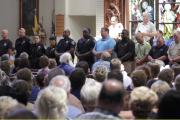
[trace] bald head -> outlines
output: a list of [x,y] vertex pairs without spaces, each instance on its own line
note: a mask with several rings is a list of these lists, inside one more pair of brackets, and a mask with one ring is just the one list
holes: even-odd
[[138,43],[142,44],[144,40],[143,35],[143,34],[139,32],[135,35],[135,39],[136,39]]
[[111,81],[111,79],[106,81],[103,83],[103,85],[102,90],[101,90],[99,98],[99,102],[103,102],[111,104],[123,104],[124,88],[122,83],[118,81],[112,79]]
[[18,33],[20,37],[24,37],[26,33],[26,30],[24,28],[20,28],[19,31],[19,33]]
[[1,32],[1,35],[3,39],[8,39],[8,30],[7,29],[3,29]]
[[101,59],[107,61],[105,60],[109,60],[107,59],[111,57],[111,56],[109,52],[103,52],[101,55]]

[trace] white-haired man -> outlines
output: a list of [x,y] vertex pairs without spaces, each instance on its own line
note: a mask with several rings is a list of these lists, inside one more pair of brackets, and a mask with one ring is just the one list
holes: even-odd
[[12,48],[13,46],[11,40],[9,40],[8,35],[9,34],[8,30],[4,29],[1,31],[2,40],[0,40],[0,56],[5,55],[3,54],[7,54],[11,55],[12,53]]
[[63,89],[67,92],[68,100],[68,114],[67,112],[68,117],[73,118],[77,117],[78,115],[83,113],[84,111],[84,110],[81,103],[75,96],[70,93],[71,89],[71,84],[69,78],[63,75],[59,75],[55,77],[50,81],[49,86],[55,86]]
[[149,41],[150,39],[156,35],[156,30],[155,26],[151,21],[150,23],[149,14],[145,12],[143,14],[143,22],[138,24],[137,28],[136,29],[135,34],[138,34],[136,33],[141,32],[143,34],[145,41]]

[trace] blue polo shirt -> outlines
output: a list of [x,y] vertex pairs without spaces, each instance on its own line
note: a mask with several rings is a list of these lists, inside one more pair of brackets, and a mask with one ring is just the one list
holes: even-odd
[[108,37],[104,39],[102,38],[96,42],[95,49],[97,52],[102,52],[110,49],[114,49],[115,44],[116,46],[116,41],[112,38]]

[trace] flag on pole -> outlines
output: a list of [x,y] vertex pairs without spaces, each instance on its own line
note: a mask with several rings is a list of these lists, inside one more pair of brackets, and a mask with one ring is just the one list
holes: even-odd
[[39,32],[39,26],[37,16],[35,12],[34,19],[34,26],[33,30],[34,34],[38,34]]

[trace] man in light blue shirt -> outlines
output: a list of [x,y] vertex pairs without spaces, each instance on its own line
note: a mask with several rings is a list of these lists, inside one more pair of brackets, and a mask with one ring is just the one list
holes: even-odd
[[102,38],[96,42],[95,47],[93,51],[94,54],[97,60],[100,59],[101,54],[104,52],[108,52],[112,55],[113,50],[115,45],[116,45],[116,41],[112,38],[110,38],[109,33],[109,29],[105,27],[104,27],[102,28],[101,29],[101,34]]

